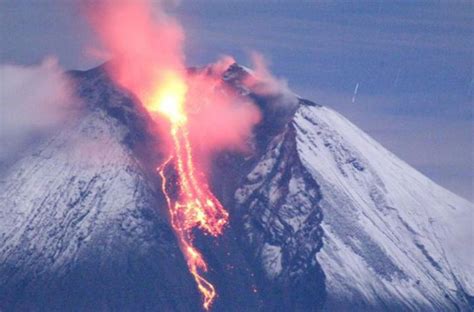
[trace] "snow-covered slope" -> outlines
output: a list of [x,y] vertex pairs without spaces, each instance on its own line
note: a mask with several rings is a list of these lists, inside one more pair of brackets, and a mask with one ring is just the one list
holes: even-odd
[[[143,167],[129,146],[133,143],[132,126],[123,115],[121,119],[111,117],[107,111],[115,105],[123,106],[121,113],[127,112],[132,116],[131,109],[125,109],[131,102],[118,91],[100,84],[100,75],[81,83],[79,91],[88,101],[89,109],[84,109],[83,114],[65,126],[56,134],[28,150],[7,172],[3,172],[0,183],[0,311],[64,311],[147,310],[159,306],[166,310],[188,311],[199,304],[199,298],[166,218],[157,208],[164,201],[146,175]],[[172,293],[183,293],[183,300],[176,301]]]
[[398,307],[405,310],[469,310],[469,294],[474,294],[473,209],[472,204],[436,184],[396,157],[343,117],[329,108],[316,106],[301,106],[295,115],[294,123],[299,156],[320,187],[322,197],[324,244],[317,258],[326,276],[326,285],[328,296],[326,306],[329,311],[344,309],[353,310],[357,307],[364,311],[371,306],[381,309],[385,307]]

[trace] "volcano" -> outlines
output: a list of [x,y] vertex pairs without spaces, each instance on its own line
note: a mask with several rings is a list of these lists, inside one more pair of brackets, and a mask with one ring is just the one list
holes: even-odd
[[[218,239],[195,232],[195,244],[208,262],[207,279],[212,282],[218,292],[212,311],[470,311],[474,309],[474,268],[471,249],[473,204],[439,186],[398,158],[332,109],[299,97],[296,105],[282,105],[283,95],[260,95],[242,83],[252,71],[233,63],[220,78],[233,92],[256,103],[262,113],[262,120],[253,128],[252,150],[247,153],[221,152],[214,156],[210,172],[210,188],[229,213],[228,226]],[[134,96],[116,85],[102,66],[86,71],[68,72],[75,85],[82,113],[50,137],[32,145],[12,164],[2,171],[0,186],[0,311],[198,311],[203,309],[200,295],[172,229],[161,179],[153,165],[164,162],[164,156],[151,151],[160,143],[150,132],[150,118]],[[167,179],[177,179],[172,170],[164,170]],[[207,67],[188,70],[206,72]]]

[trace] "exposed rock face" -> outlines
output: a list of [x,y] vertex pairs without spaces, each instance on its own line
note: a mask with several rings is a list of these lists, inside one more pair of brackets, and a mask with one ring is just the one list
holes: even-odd
[[310,311],[320,307],[325,295],[324,276],[315,256],[322,246],[321,209],[318,205],[320,198],[319,187],[301,163],[296,149],[295,132],[292,125],[288,125],[284,132],[274,138],[270,143],[267,150],[243,181],[236,193],[236,201],[242,212],[243,232],[255,258],[256,267],[262,268],[261,286],[264,298],[270,303],[273,310],[293,310]]

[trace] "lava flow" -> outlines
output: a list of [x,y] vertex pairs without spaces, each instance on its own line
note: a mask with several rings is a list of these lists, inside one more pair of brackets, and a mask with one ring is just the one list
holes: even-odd
[[[216,296],[216,292],[214,286],[202,276],[202,272],[206,272],[208,268],[203,256],[193,245],[193,228],[198,228],[214,236],[221,234],[228,219],[228,214],[220,203],[210,190],[206,182],[201,178],[196,165],[193,160],[192,150],[189,138],[188,119],[185,106],[185,100],[187,89],[185,80],[175,73],[169,73],[166,80],[159,88],[147,107],[150,111],[162,114],[170,123],[170,133],[172,141],[172,154],[162,165],[157,168],[162,179],[162,189],[168,203],[172,226],[178,238],[181,249],[186,258],[188,267],[193,276],[204,299],[203,305],[206,310],[210,308]],[[177,175],[177,182],[179,190],[177,196],[171,196],[167,188],[167,179],[164,171],[172,162]]]
[[[207,73],[190,75],[186,69],[184,58],[184,31],[177,20],[165,12],[160,1],[142,0],[124,0],[120,1],[84,1],[87,16],[108,54],[113,56],[113,60],[105,65],[108,74],[116,83],[136,96],[155,122],[152,127],[154,135],[162,136],[161,145],[157,148],[169,156],[157,169],[162,179],[162,187],[169,209],[171,223],[188,266],[203,297],[203,305],[206,310],[210,308],[217,295],[215,288],[204,276],[208,266],[202,254],[194,245],[193,230],[199,229],[210,235],[215,237],[221,234],[228,220],[228,214],[221,204],[211,192],[204,173],[208,170],[212,153],[225,149],[245,150],[254,125],[260,120],[260,112],[253,104],[245,101],[231,92],[226,93],[220,84],[223,71],[235,61],[228,57],[212,65]],[[175,174],[166,176],[169,171],[173,168]]]

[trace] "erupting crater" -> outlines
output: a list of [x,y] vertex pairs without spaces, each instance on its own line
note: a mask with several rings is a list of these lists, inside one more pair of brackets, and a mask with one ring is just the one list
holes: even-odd
[[[187,86],[184,77],[176,73],[167,73],[164,83],[158,87],[149,102],[144,105],[152,113],[158,113],[166,118],[170,122],[169,132],[172,144],[171,155],[157,168],[162,180],[162,190],[165,195],[170,214],[171,223],[179,242],[180,247],[186,259],[187,265],[194,278],[203,297],[203,307],[208,311],[216,296],[216,292],[214,286],[202,276],[209,269],[202,255],[193,245],[194,238],[192,232],[196,227],[213,236],[217,236],[221,234],[228,220],[228,214],[219,201],[212,193],[203,175],[194,161],[189,136],[188,118],[185,104],[186,100]],[[173,196],[169,190],[170,186],[165,174],[165,169],[172,164],[177,175],[177,194]]]

